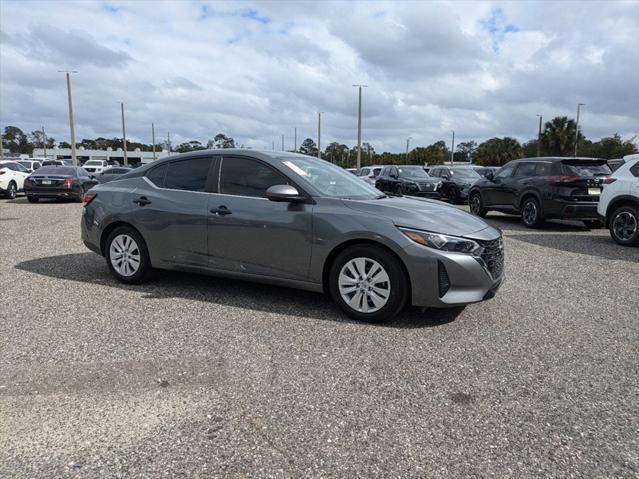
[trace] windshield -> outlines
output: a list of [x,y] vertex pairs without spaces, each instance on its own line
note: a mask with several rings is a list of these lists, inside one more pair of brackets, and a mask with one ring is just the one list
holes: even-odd
[[379,197],[382,195],[379,190],[343,169],[326,161],[304,156],[293,156],[289,157],[281,157],[282,163],[292,172],[294,177],[297,177],[310,184],[323,196],[348,199],[371,199]]
[[84,164],[89,166],[96,165],[101,166],[103,164],[102,161],[96,160],[92,160],[88,161]]
[[477,172],[471,169],[456,169],[452,171],[453,176],[460,178],[471,179],[477,179],[481,177]]
[[611,174],[611,170],[606,162],[563,162],[564,170],[567,174],[581,177],[600,176],[606,176]]
[[407,167],[400,167],[399,170],[400,176],[408,178],[422,179],[429,178],[429,176],[426,172],[422,167],[414,166],[409,166]]

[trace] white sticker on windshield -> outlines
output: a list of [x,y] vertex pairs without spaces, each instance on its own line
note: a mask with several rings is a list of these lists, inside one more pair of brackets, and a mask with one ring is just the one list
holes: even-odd
[[305,177],[309,176],[307,172],[306,172],[290,161],[287,160],[282,163],[284,164],[294,171],[294,172],[303,177]]

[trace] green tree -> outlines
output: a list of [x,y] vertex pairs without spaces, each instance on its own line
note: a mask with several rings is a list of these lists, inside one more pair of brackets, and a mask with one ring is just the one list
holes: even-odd
[[[593,144],[594,150],[593,154],[591,156],[608,159],[621,158],[626,155],[634,154],[638,152],[637,147],[634,142],[636,136],[628,140],[623,140],[620,135],[616,133],[611,137],[602,138],[600,141]],[[580,144],[579,152],[582,148]]]
[[[546,155],[553,156],[569,156],[574,154],[576,127],[576,122],[572,119],[564,116],[562,117],[557,117],[546,123],[541,137],[542,143],[542,149]],[[584,139],[583,135],[579,131],[579,139],[580,143]]]
[[201,144],[198,140],[190,140],[192,141],[182,143],[175,148],[175,152],[184,153],[194,151],[203,150],[207,148]]
[[348,155],[348,146],[337,142],[332,142],[326,147],[325,151],[322,156],[326,160],[341,166],[345,166]]
[[477,143],[473,140],[471,140],[466,142],[462,142],[457,145],[457,150],[455,153],[455,160],[459,161],[463,161],[472,162],[475,160],[475,154],[477,147]]
[[306,138],[302,143],[299,149],[299,152],[310,156],[314,156],[316,157],[318,153],[318,149],[316,144],[315,143],[311,138]]
[[205,148],[212,149],[221,149],[236,148],[235,140],[231,137],[229,137],[222,133],[218,133],[213,140],[209,140]]
[[515,138],[506,137],[504,138],[492,138],[482,143],[477,147],[476,156],[476,163],[486,166],[500,166],[511,160],[523,157],[523,149],[520,143]]
[[29,141],[27,136],[20,128],[13,126],[6,126],[3,135],[3,147],[8,149],[11,153],[22,153],[31,154],[33,150],[33,146]]

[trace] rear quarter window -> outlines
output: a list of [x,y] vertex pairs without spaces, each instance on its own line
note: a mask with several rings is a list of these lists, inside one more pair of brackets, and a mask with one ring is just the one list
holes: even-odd
[[639,177],[639,161],[635,163],[630,169],[631,174],[635,177]]

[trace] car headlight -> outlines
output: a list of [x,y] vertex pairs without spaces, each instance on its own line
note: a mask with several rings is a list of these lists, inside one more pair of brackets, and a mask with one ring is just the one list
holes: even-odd
[[483,252],[483,248],[475,241],[465,238],[436,233],[405,228],[399,228],[403,234],[416,243],[426,247],[446,251],[463,253],[478,256]]

